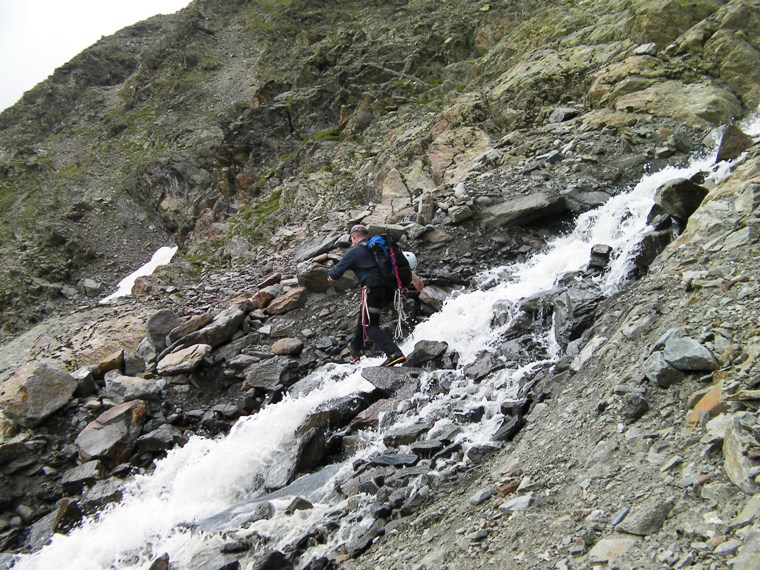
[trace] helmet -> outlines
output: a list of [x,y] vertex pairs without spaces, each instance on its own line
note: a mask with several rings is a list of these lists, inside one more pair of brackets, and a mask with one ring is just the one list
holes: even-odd
[[416,270],[417,264],[417,260],[415,254],[411,252],[403,252],[403,254],[407,260],[412,271]]

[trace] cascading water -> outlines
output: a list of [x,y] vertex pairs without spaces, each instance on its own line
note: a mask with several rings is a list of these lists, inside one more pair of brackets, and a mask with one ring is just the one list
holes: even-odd
[[[67,535],[55,535],[51,543],[38,552],[18,559],[16,569],[76,568],[82,570],[146,568],[156,557],[168,552],[174,568],[191,568],[197,564],[197,555],[219,550],[224,541],[218,530],[232,530],[238,537],[265,536],[268,548],[282,548],[321,520],[327,512],[343,506],[346,500],[334,491],[334,479],[350,469],[350,462],[383,452],[383,430],[363,432],[365,446],[348,462],[330,471],[326,482],[307,493],[314,507],[285,516],[286,496],[270,499],[276,510],[270,519],[236,526],[234,509],[208,534],[191,528],[237,505],[245,504],[265,494],[264,489],[282,477],[280,471],[298,441],[298,429],[317,408],[334,399],[374,389],[361,375],[362,367],[379,365],[379,359],[364,359],[358,365],[328,365],[309,376],[317,388],[300,397],[287,397],[238,422],[227,436],[213,440],[194,435],[184,447],[174,449],[158,463],[151,474],[138,476],[125,485],[123,501],[109,507]],[[535,341],[546,348],[539,360],[516,369],[507,367],[476,384],[466,381],[460,367],[474,361],[480,351],[492,349],[509,326],[492,327],[495,304],[518,306],[521,300],[554,287],[557,277],[582,270],[587,265],[591,246],[602,243],[615,248],[608,271],[599,278],[598,286],[605,294],[615,292],[630,272],[633,255],[646,229],[646,219],[656,188],[667,180],[709,170],[714,162],[714,154],[683,168],[670,167],[645,177],[632,191],[612,198],[602,207],[579,216],[574,231],[551,242],[544,251],[525,262],[489,270],[478,277],[484,288],[460,293],[447,301],[442,310],[419,325],[401,347],[408,353],[419,340],[445,341],[459,356],[459,371],[430,371],[421,381],[422,389],[411,399],[395,426],[425,421],[435,426],[455,408],[482,406],[485,411],[482,422],[462,425],[458,440],[464,448],[488,444],[501,419],[499,404],[514,395],[521,377],[557,358],[558,347],[549,330]],[[341,526],[328,544],[314,548],[301,559],[306,560],[329,550],[363,525],[361,507],[349,523]],[[451,388],[444,393],[428,393],[424,387],[448,372]],[[746,129],[756,137],[760,124],[756,121]]]

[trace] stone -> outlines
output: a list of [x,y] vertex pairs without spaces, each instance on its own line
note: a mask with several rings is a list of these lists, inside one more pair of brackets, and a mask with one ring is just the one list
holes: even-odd
[[161,394],[161,388],[163,383],[138,377],[126,376],[115,370],[106,374],[105,379],[105,384],[104,395],[119,404],[132,400],[143,399],[155,399]]
[[553,110],[550,115],[548,119],[548,123],[559,123],[567,121],[574,118],[579,115],[580,111],[578,109],[571,107],[558,107]]
[[642,539],[628,535],[621,534],[604,538],[595,544],[593,548],[589,551],[588,558],[594,562],[612,562],[621,556],[633,546]]
[[427,364],[432,362],[444,355],[448,349],[448,345],[446,342],[422,340],[415,343],[413,350],[407,357],[405,364],[408,367],[422,367]]
[[499,506],[499,510],[505,512],[519,512],[527,510],[532,501],[533,492],[530,492],[523,495],[515,497],[506,501]]
[[671,365],[679,370],[687,372],[712,371],[718,369],[718,363],[710,351],[696,340],[686,337],[670,338],[665,344],[663,352],[663,358]]
[[665,388],[682,381],[685,377],[684,373],[679,370],[666,361],[664,355],[660,350],[651,354],[644,363],[644,373],[647,378],[659,386]]
[[18,369],[13,375],[0,385],[0,409],[8,419],[21,426],[33,428],[41,424],[56,412],[68,404],[78,387],[77,381],[70,375],[50,365],[42,363],[33,363]]
[[301,353],[304,347],[303,341],[297,338],[288,337],[288,338],[279,339],[273,344],[271,350],[274,355],[297,355]]
[[[233,306],[220,312],[211,322],[202,328],[179,339],[167,349],[170,352],[175,352],[179,349],[189,347],[193,345],[210,345],[213,349],[228,342],[238,330],[246,315],[246,311],[242,308]],[[159,357],[159,362],[165,354],[162,353]]]
[[266,312],[271,315],[280,315],[296,309],[303,305],[307,296],[307,290],[303,287],[296,287],[279,296],[270,303],[266,308]]
[[722,128],[720,135],[720,140],[716,157],[716,162],[726,161],[735,159],[739,157],[741,153],[753,146],[754,142],[752,138],[741,130],[741,129],[733,123]]
[[177,427],[167,424],[163,424],[158,428],[138,438],[136,442],[138,449],[151,452],[165,451],[170,449],[179,444],[184,444],[187,440],[182,431]]
[[212,346],[208,344],[194,344],[194,345],[172,352],[166,355],[158,361],[157,368],[158,373],[164,375],[179,374],[191,372],[197,369],[203,361],[212,351]]
[[124,362],[124,356],[125,354],[123,349],[118,349],[105,357],[97,364],[95,374],[102,378],[107,373],[114,370],[119,371],[123,370]]
[[370,465],[401,467],[416,465],[419,460],[419,456],[412,454],[404,454],[389,452],[374,457],[370,459]]
[[271,502],[264,500],[245,503],[231,507],[215,515],[200,521],[197,526],[198,530],[209,532],[219,532],[232,531],[242,528],[260,520],[268,520],[274,515],[275,509]]
[[84,461],[89,461],[97,458],[110,460],[114,464],[118,464],[127,460],[131,454],[145,420],[146,410],[145,403],[141,400],[134,400],[116,406],[105,412],[86,426],[79,434],[74,442],[79,449],[80,458]]
[[387,395],[391,395],[398,399],[404,399],[409,398],[417,392],[419,384],[419,371],[405,367],[368,367],[361,370],[361,376],[373,385]]
[[564,199],[560,196],[538,191],[525,196],[521,195],[503,201],[485,209],[479,215],[479,220],[482,227],[488,229],[500,227],[525,225],[540,218],[561,214],[566,208]]
[[422,423],[390,429],[385,435],[383,439],[384,444],[388,447],[397,447],[401,445],[406,445],[414,442],[423,434],[429,430],[429,425]]
[[468,501],[471,505],[476,506],[481,504],[496,494],[495,488],[491,487],[486,487],[481,489],[469,497]]
[[329,251],[335,248],[336,241],[341,237],[341,233],[333,232],[326,236],[315,242],[302,244],[296,251],[296,261],[299,262],[307,260]]
[[396,400],[386,398],[377,401],[361,412],[351,421],[350,426],[355,429],[374,429],[378,427],[381,416],[394,411],[398,403]]
[[256,292],[251,298],[251,303],[254,310],[265,309],[271,302],[275,297],[273,293],[265,289],[263,289]]
[[492,441],[511,441],[523,426],[525,422],[521,417],[517,416],[518,417],[509,417],[504,419],[499,427],[491,437]]
[[276,386],[281,385],[285,386],[289,385],[297,379],[297,362],[286,356],[276,356],[261,362],[255,363],[245,369],[244,374],[245,378],[243,388],[261,388],[265,390],[273,390]]
[[174,329],[182,325],[185,321],[173,311],[169,309],[161,309],[150,317],[146,324],[147,334],[150,341],[157,353],[161,352],[167,347],[166,336]]
[[86,297],[91,298],[99,297],[98,296],[103,293],[104,289],[104,285],[101,283],[90,278],[84,278],[77,283],[77,289],[80,293]]
[[705,188],[698,185],[688,179],[682,178],[678,178],[666,182],[656,189],[654,199],[656,204],[663,208],[667,213],[681,221],[686,221],[694,213],[706,196],[709,191]]
[[476,361],[470,364],[464,368],[464,373],[467,378],[477,383],[492,373],[505,367],[505,363],[495,354],[490,352],[482,352],[478,354]]
[[65,492],[70,495],[74,495],[82,493],[83,489],[93,485],[105,475],[105,468],[100,460],[92,460],[70,469],[64,472],[62,477],[61,484]]
[[751,495],[760,492],[760,483],[755,478],[758,462],[753,460],[745,454],[745,450],[757,445],[757,441],[752,433],[744,427],[743,422],[754,424],[754,414],[741,412],[734,415],[727,427],[723,443],[724,466],[726,474],[733,483],[746,494]]
[[448,215],[450,219],[453,224],[459,224],[473,217],[473,213],[469,206],[464,205],[450,207],[448,211]]
[[643,502],[643,503],[632,508],[630,513],[626,517],[618,526],[621,531],[638,536],[647,536],[655,533],[659,531],[673,508],[674,503],[674,499],[664,499],[658,496],[653,496]]
[[167,335],[166,339],[168,344],[172,344],[181,338],[204,327],[213,321],[213,315],[209,313],[204,313],[202,314],[193,316],[178,326],[172,329]]

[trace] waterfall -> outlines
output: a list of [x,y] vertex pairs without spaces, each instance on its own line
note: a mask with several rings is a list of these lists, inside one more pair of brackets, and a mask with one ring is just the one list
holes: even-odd
[[[67,535],[55,535],[51,543],[38,552],[19,557],[17,569],[75,568],[79,570],[128,569],[146,568],[153,559],[167,552],[175,568],[190,568],[195,555],[219,549],[223,541],[219,534],[194,531],[191,526],[230,508],[265,495],[266,480],[278,477],[278,470],[297,442],[297,430],[314,410],[333,399],[374,389],[361,375],[361,367],[379,365],[381,358],[363,358],[358,365],[327,365],[310,375],[317,388],[300,397],[287,397],[238,422],[227,436],[212,439],[194,435],[185,446],[173,449],[149,474],[137,476],[125,484],[123,501],[110,506]],[[423,389],[415,395],[396,426],[426,420],[436,426],[454,406],[484,406],[483,421],[462,425],[458,440],[464,448],[488,444],[501,419],[499,403],[515,395],[519,380],[558,356],[558,346],[550,331],[535,340],[547,348],[544,359],[516,368],[505,368],[476,384],[468,383],[461,373],[461,366],[473,362],[481,351],[493,348],[508,325],[491,327],[496,303],[517,305],[520,300],[551,289],[559,276],[581,270],[588,264],[590,247],[602,243],[615,248],[609,268],[599,279],[598,286],[608,295],[618,290],[628,277],[636,248],[647,230],[646,221],[656,188],[669,179],[687,177],[713,167],[715,154],[696,159],[685,168],[670,167],[647,175],[630,191],[611,198],[605,205],[579,216],[575,228],[523,263],[490,269],[476,278],[484,287],[456,294],[445,303],[443,309],[416,327],[402,347],[407,354],[419,340],[445,341],[460,357],[460,370],[449,372],[452,387],[444,394],[428,394],[424,387],[444,371],[432,371],[422,378]],[[288,498],[274,499],[275,513],[271,519],[258,521],[238,531],[240,536],[260,535],[268,538],[268,548],[281,548],[321,520],[325,513],[344,505],[346,500],[333,491],[333,478],[307,496],[315,507],[286,517],[282,512]],[[349,469],[352,460],[371,457],[385,449],[382,430],[362,432],[365,444],[353,459],[334,469],[334,477]],[[314,549],[313,555],[325,551],[363,524],[360,511],[351,523],[338,528],[332,542]],[[726,175],[723,168],[715,176]]]

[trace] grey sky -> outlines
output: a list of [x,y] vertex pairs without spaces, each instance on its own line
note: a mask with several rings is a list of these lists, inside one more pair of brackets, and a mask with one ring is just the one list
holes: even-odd
[[160,13],[174,13],[188,4],[189,0],[0,0],[0,111],[16,103],[24,93],[49,76],[54,70],[103,37],[134,23]]

